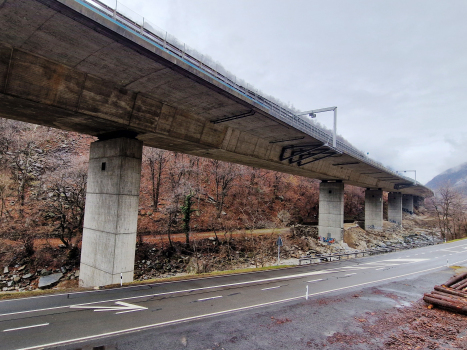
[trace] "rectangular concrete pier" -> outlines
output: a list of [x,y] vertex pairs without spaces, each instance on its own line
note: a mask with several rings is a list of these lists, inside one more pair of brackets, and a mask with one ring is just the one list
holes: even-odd
[[402,194],[399,192],[390,192],[388,195],[388,221],[392,223],[394,223],[400,226],[402,226]]
[[402,210],[407,213],[412,214],[413,214],[413,207],[414,209],[413,202],[413,195],[404,194],[402,197]]
[[319,194],[319,220],[318,233],[321,238],[332,243],[332,238],[337,242],[343,241],[344,215],[344,182],[323,182],[320,183]]
[[99,286],[120,283],[120,274],[123,274],[123,282],[131,282],[133,277],[138,211],[142,153],[143,143],[139,140],[122,137],[103,141],[98,141],[91,144],[86,198],[80,272],[80,286]]
[[365,192],[365,229],[368,229],[380,231],[383,229],[383,191],[380,189],[374,190],[368,188]]

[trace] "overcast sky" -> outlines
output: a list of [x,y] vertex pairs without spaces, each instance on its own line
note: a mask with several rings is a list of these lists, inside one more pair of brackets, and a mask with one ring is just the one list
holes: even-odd
[[[417,170],[417,180],[425,183],[442,171],[467,161],[467,0],[221,0],[118,0],[136,12],[144,15],[146,20],[166,30],[190,46],[220,62],[227,70],[264,92],[292,105],[301,111],[332,106],[338,106],[338,133],[371,157],[396,170]],[[319,121],[332,129],[332,112],[318,114]]]

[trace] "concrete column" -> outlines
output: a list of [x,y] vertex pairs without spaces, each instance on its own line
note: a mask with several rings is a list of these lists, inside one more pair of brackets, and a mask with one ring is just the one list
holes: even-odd
[[414,209],[418,209],[417,210],[424,206],[424,198],[419,196],[413,196],[413,205]]
[[413,195],[405,194],[402,197],[402,210],[407,213],[412,214],[413,214]]
[[400,226],[402,226],[402,194],[399,192],[390,192],[388,195],[388,221],[392,223],[394,223]]
[[321,238],[332,243],[334,238],[335,242],[343,241],[344,215],[344,183],[340,182],[323,182],[320,183],[319,196],[319,220],[318,233]]
[[80,286],[99,286],[120,283],[120,275],[122,272],[124,282],[129,282],[133,279],[139,197],[139,193],[143,143],[135,139],[121,137],[103,141],[97,141],[91,144],[85,210],[80,272]]
[[368,189],[365,192],[365,229],[368,229],[380,231],[383,229],[383,191],[379,189],[376,190]]

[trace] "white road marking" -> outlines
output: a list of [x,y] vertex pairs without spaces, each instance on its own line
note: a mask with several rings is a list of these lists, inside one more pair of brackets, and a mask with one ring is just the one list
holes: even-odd
[[344,275],[346,276],[356,275],[358,273],[351,273],[349,274]]
[[323,279],[319,279],[315,280],[307,281],[307,283],[313,283],[325,280]]
[[[104,289],[102,290],[89,290],[80,292],[66,293],[62,293],[50,295],[45,295],[28,297],[28,300],[40,298],[52,298],[60,296],[71,296],[81,294],[90,294],[101,293],[109,290]],[[141,285],[120,287],[119,290],[128,289],[138,289],[145,286],[152,286],[168,284],[181,283],[186,282],[186,280],[181,280],[177,281],[158,282],[147,285]],[[462,245],[458,245],[454,247],[445,247],[458,242],[449,242],[443,244],[443,249],[438,250],[445,250],[462,248],[467,250],[467,243]],[[28,311],[27,312],[34,312],[51,310],[56,309],[65,308],[69,306],[60,306],[62,307],[57,307],[40,309]],[[226,276],[211,276],[198,279],[198,281],[203,280],[207,280],[225,277]],[[256,270],[251,272],[246,272],[234,274],[235,276],[246,275],[256,273]],[[3,303],[10,303],[8,302],[19,300],[19,298],[12,299],[0,300],[0,304]],[[14,312],[16,313],[4,314],[0,314],[0,316],[15,314],[20,314],[25,312]],[[124,299],[116,299],[110,301],[122,300]],[[425,254],[424,252],[419,254]]]
[[368,269],[372,268],[369,266],[346,266],[348,267],[343,267],[343,269],[351,269],[355,270],[353,269],[359,270]]
[[199,299],[196,301],[202,302],[200,301],[205,301],[215,299],[221,298],[224,296],[213,296],[215,297],[211,297]]
[[273,287],[265,288],[261,289],[262,291],[274,289],[280,288],[282,286],[277,286]]
[[[331,270],[314,271],[314,272],[298,274],[290,276],[284,276],[273,278],[227,284],[182,290],[144,295],[124,298],[106,300],[95,302],[91,302],[87,303],[46,308],[22,311],[0,314],[0,317],[19,314],[23,314],[69,308],[72,306],[78,306],[91,305],[106,302],[115,302],[124,300],[128,300],[169,295],[192,292],[211,289],[238,286],[250,284],[266,282],[285,279],[291,279],[304,277],[310,275],[314,275],[340,272],[340,270],[330,269]],[[369,263],[360,264],[361,267],[363,265],[396,266],[400,264],[383,264],[380,262],[371,262]],[[381,261],[396,261],[409,260],[415,262],[427,260],[428,259],[391,259]],[[62,294],[58,294],[55,296],[65,295],[69,295],[87,293],[92,293],[90,292],[75,292],[77,293]],[[171,283],[178,283],[176,282],[165,282],[161,283],[156,283],[156,285]],[[133,287],[124,287],[123,289],[135,288]],[[450,248],[451,249],[459,248],[459,246]],[[30,299],[39,298],[39,297],[31,297]],[[12,300],[0,301],[1,302],[7,302]],[[215,277],[209,277],[205,279],[210,279]],[[249,272],[243,274],[251,274]],[[95,291],[99,293],[103,291]],[[39,296],[42,298],[47,296]],[[373,269],[376,266],[372,266]],[[242,273],[237,275],[243,275]]]
[[385,268],[383,267],[381,268],[374,269],[377,270],[383,270]]
[[[277,304],[283,303],[295,300],[304,299],[303,295],[299,296],[276,301],[253,305],[211,313],[174,320],[138,327],[104,333],[98,335],[82,337],[68,340],[39,345],[18,349],[16,350],[36,350],[49,347],[61,345],[73,344],[77,342],[102,338],[110,336],[123,334],[142,330],[165,326],[168,325],[182,323],[205,318],[241,311]],[[419,271],[374,281],[367,282],[345,287],[309,294],[309,296],[314,296],[333,292],[353,288],[394,279],[422,273],[446,267],[443,265],[441,266]],[[467,259],[455,263],[458,264],[467,261]]]
[[69,306],[70,308],[79,309],[94,309],[94,312],[113,311],[119,311],[115,313],[117,314],[145,310],[148,308],[146,307],[140,306],[120,301],[116,301],[115,303],[121,306],[101,306],[79,305],[75,305]]
[[420,262],[428,260],[429,259],[413,258],[409,259],[403,258],[395,258],[397,259],[392,259],[384,260],[383,263],[384,261],[391,262]]
[[33,328],[45,326],[49,325],[49,323],[43,323],[45,324],[40,324],[36,325],[28,326],[21,327],[8,329],[3,330],[3,332],[8,332],[12,331],[28,329]]
[[330,270],[313,271],[313,272],[290,275],[258,280],[240,282],[227,284],[210,286],[206,287],[159,293],[130,297],[93,302],[71,305],[54,307],[32,310],[21,311],[15,312],[10,313],[0,314],[0,317],[18,314],[32,313],[34,312],[47,311],[65,308],[81,308],[86,305],[94,305],[99,303],[108,302],[116,302],[124,300],[141,299],[150,297],[154,297],[168,295],[172,295],[182,293],[186,293],[211,289],[245,285],[252,284],[282,280],[300,278],[315,275],[330,273],[337,273],[341,271],[339,270],[330,269]]

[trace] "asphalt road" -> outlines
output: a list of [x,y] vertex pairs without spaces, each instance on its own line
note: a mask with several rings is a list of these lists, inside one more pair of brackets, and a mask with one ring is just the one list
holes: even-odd
[[173,327],[181,323],[192,323],[194,327],[199,327],[199,320],[216,317],[225,321],[233,313],[240,313],[261,308],[271,309],[280,305],[298,303],[305,300],[307,291],[310,299],[352,291],[393,281],[415,277],[444,269],[449,265],[464,264],[467,260],[467,241],[451,243],[357,259],[353,259],[285,269],[184,281],[119,288],[115,289],[0,301],[0,350],[58,348],[76,349],[91,342],[106,342],[126,334],[163,327]]

